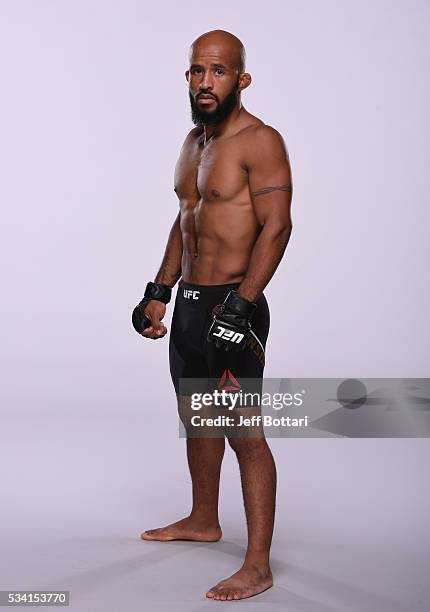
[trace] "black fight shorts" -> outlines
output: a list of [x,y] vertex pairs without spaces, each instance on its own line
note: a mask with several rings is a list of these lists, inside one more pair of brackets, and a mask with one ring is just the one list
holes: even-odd
[[187,283],[181,280],[178,286],[171,326],[169,345],[169,357],[171,378],[177,394],[183,394],[181,379],[199,379],[209,382],[211,390],[214,385],[218,388],[233,391],[241,388],[241,379],[262,379],[265,362],[265,347],[269,331],[270,319],[268,304],[263,292],[257,300],[257,307],[251,319],[252,331],[243,350],[236,352],[224,350],[207,341],[208,331],[217,308],[223,303],[230,290],[237,290],[240,283],[217,285],[200,285]]

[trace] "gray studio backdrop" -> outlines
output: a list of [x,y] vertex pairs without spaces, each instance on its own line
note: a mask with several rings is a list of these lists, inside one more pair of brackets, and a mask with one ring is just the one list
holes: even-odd
[[[173,189],[173,167],[184,136],[191,127],[186,79],[188,45],[199,33],[219,27],[232,31],[243,40],[253,83],[243,96],[244,107],[283,133],[290,155],[294,180],[293,233],[284,259],[266,291],[271,313],[271,331],[268,339],[266,377],[428,377],[429,371],[428,280],[430,93],[428,78],[430,3],[423,1],[331,2],[177,2],[147,3],[129,0],[12,2],[0,1],[0,143],[2,234],[1,366],[2,490],[11,492],[2,503],[4,539],[12,555],[4,566],[1,589],[52,584],[54,569],[27,558],[27,566],[19,565],[16,541],[45,537],[135,536],[143,529],[177,519],[188,510],[190,490],[182,440],[178,438],[175,399],[168,372],[167,338],[155,343],[138,338],[130,325],[130,312],[158,268],[178,204]],[[347,522],[354,516],[355,532],[378,534],[386,543],[403,542],[411,555],[427,549],[429,500],[424,471],[429,458],[428,440],[309,440],[273,441],[279,468],[279,541],[305,533],[316,538],[352,534]],[[244,528],[237,469],[229,452],[223,472],[222,512],[226,526],[244,543]],[[81,585],[64,558],[63,585]],[[202,588],[225,576],[216,573],[202,577]],[[151,426],[164,427],[162,439],[150,436]],[[288,545],[278,555],[288,559]]]

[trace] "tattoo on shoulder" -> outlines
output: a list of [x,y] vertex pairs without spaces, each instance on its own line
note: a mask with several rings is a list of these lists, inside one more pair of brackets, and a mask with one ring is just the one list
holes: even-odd
[[258,190],[251,193],[252,196],[256,196],[266,194],[275,191],[284,191],[289,192],[293,191],[291,185],[288,185],[284,184],[286,185],[275,186],[271,186],[264,188]]

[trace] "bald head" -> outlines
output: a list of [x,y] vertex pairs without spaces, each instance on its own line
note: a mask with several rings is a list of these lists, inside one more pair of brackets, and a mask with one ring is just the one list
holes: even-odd
[[190,49],[189,66],[185,73],[189,86],[189,92],[193,122],[197,125],[217,125],[225,120],[235,109],[239,112],[242,107],[241,102],[241,92],[250,85],[252,79],[250,74],[245,72],[245,51],[242,43],[236,36],[223,30],[213,30],[198,37],[192,44]]
[[231,67],[237,69],[240,74],[245,71],[245,49],[239,38],[229,32],[222,30],[214,30],[203,34],[196,39],[191,45],[189,54],[190,64],[192,63],[193,59],[198,53],[203,52],[222,54]]

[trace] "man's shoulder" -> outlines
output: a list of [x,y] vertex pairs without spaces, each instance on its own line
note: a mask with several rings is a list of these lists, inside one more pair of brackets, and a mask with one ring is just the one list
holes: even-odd
[[243,142],[243,158],[245,167],[251,167],[263,160],[267,161],[284,158],[288,155],[284,139],[278,130],[267,124],[262,122],[249,127],[244,135]]
[[193,148],[203,137],[204,131],[202,127],[193,127],[188,133],[185,138],[181,147],[181,153],[186,153],[186,154],[190,153]]
[[198,126],[191,129],[186,136],[184,142],[184,144],[189,143],[193,143],[197,141],[200,138],[204,136],[204,128],[200,126]]
[[251,125],[245,129],[243,135],[253,142],[255,146],[269,146],[285,144],[284,139],[280,132],[273,127],[261,121]]
[[198,127],[193,127],[188,133],[186,137],[187,138],[196,138],[200,136],[204,133],[204,128],[201,126],[196,126]]

